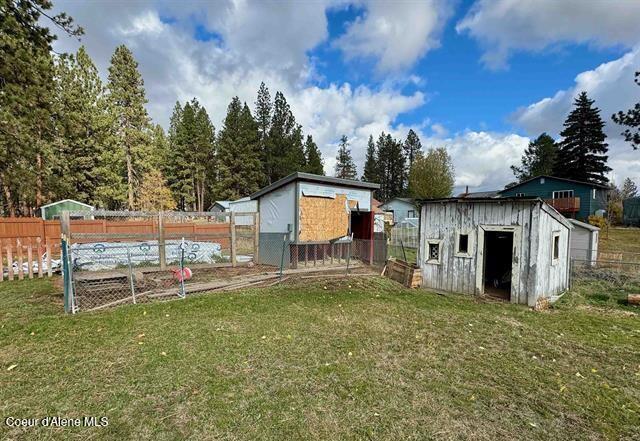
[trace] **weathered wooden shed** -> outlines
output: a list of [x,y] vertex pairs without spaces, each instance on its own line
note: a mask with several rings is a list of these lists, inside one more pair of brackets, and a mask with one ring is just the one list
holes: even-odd
[[524,198],[476,199],[453,198],[422,201],[420,229],[420,263],[424,287],[438,291],[455,292],[476,295],[489,294],[517,303],[535,306],[540,299],[556,296],[569,287],[569,248],[572,225],[553,208],[538,198]]

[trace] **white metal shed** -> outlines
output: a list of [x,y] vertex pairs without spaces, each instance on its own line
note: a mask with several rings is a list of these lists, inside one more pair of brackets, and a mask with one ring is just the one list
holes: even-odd
[[568,219],[574,228],[571,237],[570,251],[571,259],[584,262],[590,262],[591,265],[596,263],[598,256],[598,245],[600,228],[574,219]]

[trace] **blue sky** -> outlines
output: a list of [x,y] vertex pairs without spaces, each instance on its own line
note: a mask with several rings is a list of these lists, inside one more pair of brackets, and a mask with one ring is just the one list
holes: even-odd
[[[640,33],[636,32],[640,17],[640,2],[593,0],[506,0],[424,1],[318,0],[305,2],[232,0],[175,2],[155,0],[94,2],[54,1],[56,9],[70,13],[86,30],[83,42],[105,78],[111,54],[117,45],[125,44],[132,49],[145,80],[150,117],[166,127],[173,103],[198,97],[219,129],[230,99],[235,95],[252,105],[259,83],[264,80],[274,96],[276,90],[283,91],[305,132],[313,135],[323,152],[326,172],[332,173],[338,139],[347,134],[357,165],[362,165],[367,138],[384,130],[402,139],[410,127],[417,131],[425,147],[447,147],[456,168],[456,188],[497,189],[513,178],[508,166],[518,161],[530,138],[545,130],[556,136],[576,94],[585,89],[602,109],[609,137],[613,180],[619,182],[628,175],[640,182],[640,155],[625,144],[609,116],[613,112],[629,108],[639,99],[640,89],[633,84],[633,72],[640,69]],[[79,43],[62,37],[56,44],[56,51],[75,51]]]

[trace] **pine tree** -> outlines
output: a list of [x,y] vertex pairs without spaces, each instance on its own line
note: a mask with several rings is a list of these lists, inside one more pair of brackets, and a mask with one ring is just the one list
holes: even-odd
[[115,118],[115,138],[114,147],[122,152],[124,159],[124,164],[113,164],[122,168],[127,187],[127,207],[133,210],[135,203],[135,193],[138,182],[142,175],[150,169],[149,163],[151,142],[150,131],[150,121],[145,107],[146,99],[143,80],[138,70],[138,65],[129,49],[125,45],[117,47],[111,59],[111,64],[109,68],[108,85],[110,110]]
[[623,182],[623,186],[621,192],[621,198],[624,199],[630,198],[638,196],[638,190],[636,185],[631,179],[627,177]]
[[306,165],[305,171],[309,173],[315,174],[324,176],[324,167],[322,158],[321,153],[318,147],[314,141],[311,135],[307,135],[307,136],[304,148],[305,149]]
[[[620,111],[616,114],[612,115],[612,118],[615,123],[629,127],[630,128],[624,130],[622,133],[626,141],[631,143],[633,149],[636,150],[640,148],[640,100],[633,108],[628,110],[625,112]],[[635,73],[635,83],[640,87],[640,71]]]
[[422,146],[419,138],[415,132],[411,128],[408,133],[407,137],[404,143],[403,147],[406,160],[407,172],[407,176],[416,157],[420,154]]
[[275,96],[272,117],[268,137],[266,143],[266,171],[269,182],[274,182],[286,176],[295,171],[299,171],[300,164],[296,162],[291,163],[292,151],[298,148],[297,143],[300,139],[296,132],[297,124],[284,95],[278,91]]
[[251,194],[259,189],[264,178],[260,161],[258,124],[254,119],[249,108],[245,103],[243,107],[238,97],[234,97],[229,105],[222,129],[219,134],[217,159],[219,171],[219,177],[215,187],[217,198],[233,200]]
[[255,117],[257,122],[259,134],[259,145],[261,161],[264,166],[264,172],[266,179],[264,184],[269,184],[269,171],[267,167],[268,161],[268,150],[267,141],[269,134],[271,125],[272,113],[272,107],[271,97],[268,89],[264,82],[262,82],[259,88],[256,102],[255,103]]
[[54,97],[53,64],[51,44],[56,38],[44,24],[50,22],[69,35],[80,36],[83,32],[82,28],[75,27],[72,19],[63,13],[51,17],[48,12],[52,7],[51,2],[46,0],[0,1],[0,184],[2,188],[3,211],[11,216],[33,214],[33,210],[44,201],[44,185],[45,173],[51,165],[45,162],[51,155],[51,144],[54,138],[53,111]]
[[441,198],[450,197],[454,186],[454,169],[451,158],[445,148],[440,148],[436,149],[431,149],[424,155],[420,155],[416,158],[409,175],[409,181],[408,185],[409,193],[413,198]]
[[533,177],[543,175],[552,175],[557,157],[558,148],[553,138],[543,132],[538,138],[530,142],[522,157],[520,166],[510,166],[518,181],[522,182]]
[[78,51],[76,55],[63,55],[57,60],[55,68],[55,81],[56,89],[54,106],[55,110],[56,140],[55,138],[53,156],[46,161],[52,166],[48,169],[55,178],[46,185],[56,193],[51,195],[56,199],[72,198],[87,203],[103,206],[107,201],[102,201],[99,189],[105,186],[117,186],[119,182],[107,182],[109,175],[102,172],[107,165],[100,160],[104,157],[104,147],[109,141],[112,121],[108,120],[104,89],[97,70],[83,46]]
[[378,183],[379,179],[377,160],[376,147],[372,135],[370,135],[367,146],[366,157],[362,177],[362,181]]
[[611,170],[606,164],[608,147],[603,129],[604,123],[600,116],[600,110],[593,106],[594,101],[589,99],[586,92],[582,92],[574,101],[575,108],[569,114],[564,124],[564,130],[559,134],[564,138],[560,141],[556,163],[554,169],[554,175],[559,177],[601,184],[608,184],[608,178],[604,175]]
[[298,123],[292,132],[287,153],[287,163],[289,170],[288,174],[292,172],[302,171],[306,170],[307,165],[304,147],[302,128]]
[[396,140],[389,134],[382,133],[378,139],[376,147],[378,155],[378,174],[381,187],[376,196],[383,201],[387,201],[395,197],[403,196],[406,191],[406,177],[405,158],[403,152],[402,144]]
[[356,179],[357,175],[357,171],[351,155],[347,135],[342,135],[340,142],[338,152],[336,159],[335,172],[335,177],[346,179]]
[[209,180],[210,170],[215,168],[215,130],[205,109],[199,106],[195,116],[195,123],[196,131],[191,150],[191,155],[196,206],[195,207],[196,211],[204,211],[205,207],[205,197],[210,186]]

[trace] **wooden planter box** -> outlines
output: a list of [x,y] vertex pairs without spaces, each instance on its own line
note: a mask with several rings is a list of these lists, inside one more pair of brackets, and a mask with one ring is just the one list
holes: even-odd
[[400,283],[409,288],[417,288],[421,286],[422,282],[421,272],[418,266],[391,257],[387,262],[386,269],[386,276]]

